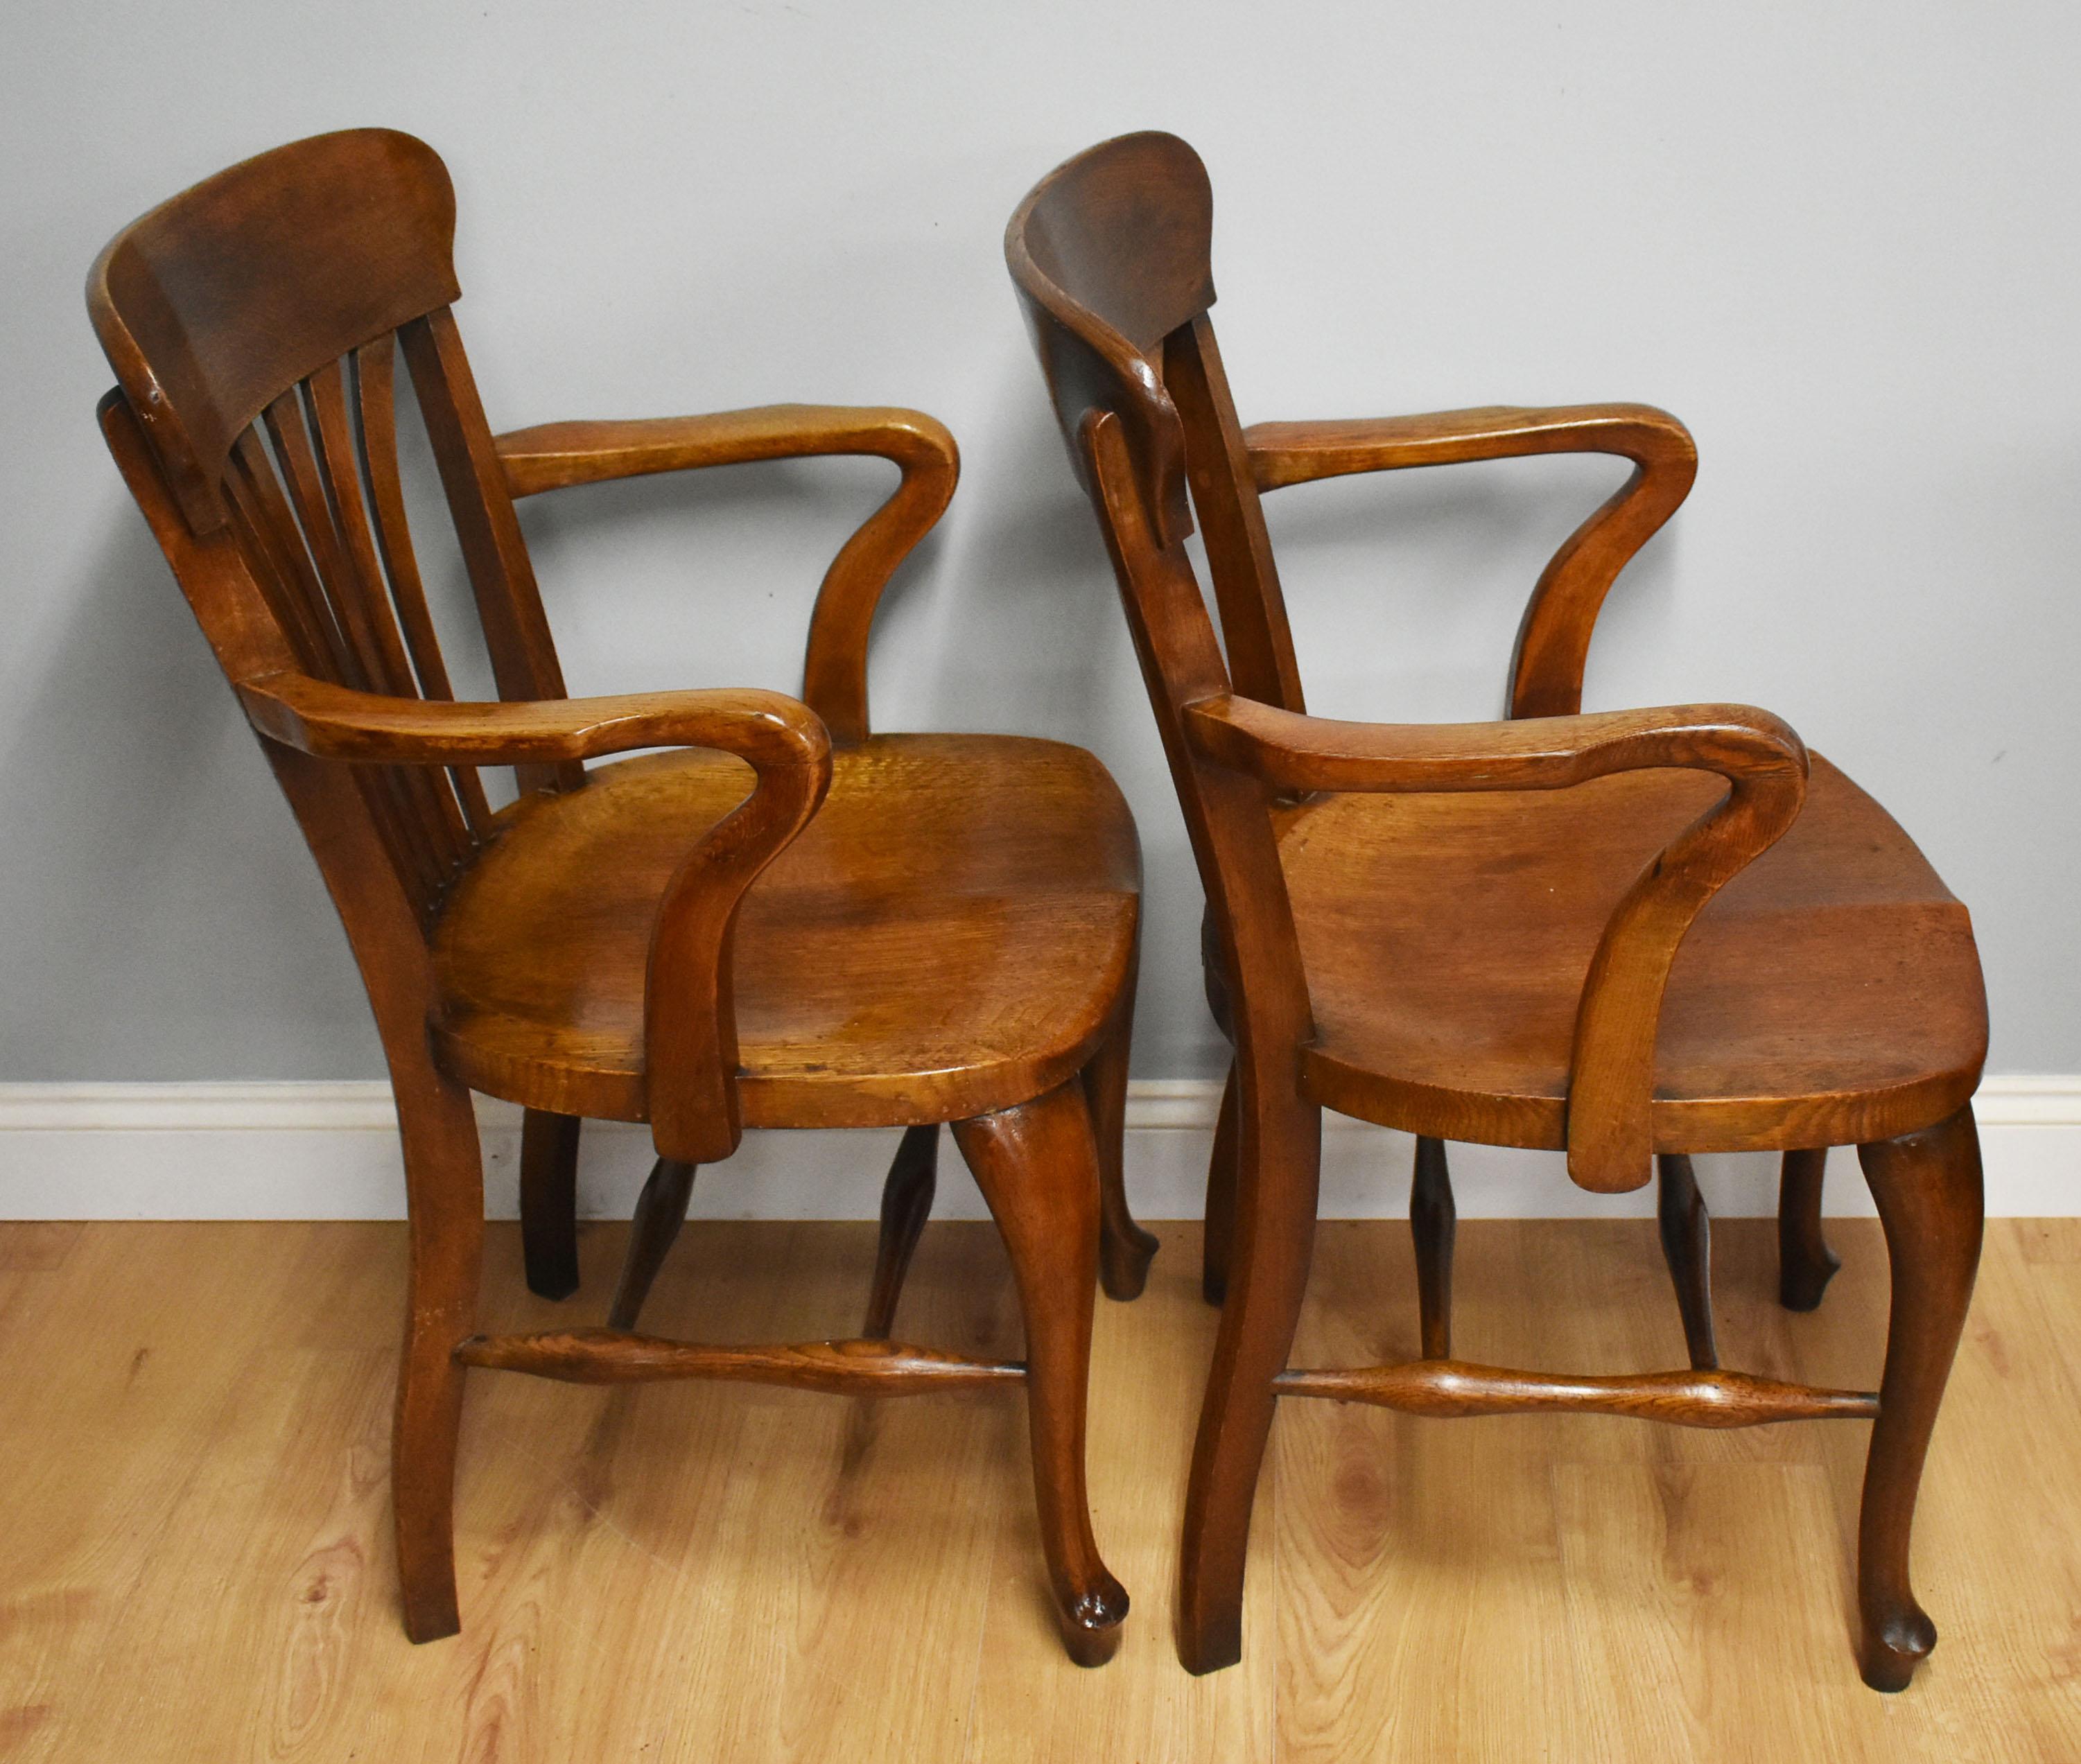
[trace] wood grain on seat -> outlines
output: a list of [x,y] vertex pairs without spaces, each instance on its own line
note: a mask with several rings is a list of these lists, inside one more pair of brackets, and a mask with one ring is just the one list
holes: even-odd
[[[1280,849],[1314,1009],[1317,1040],[1304,1054],[1305,1084],[1327,1107],[1427,1136],[1557,1149],[1565,1146],[1566,1098],[1582,977],[1614,905],[1654,855],[1711,804],[1722,787],[1709,775],[1672,769],[1620,774],[1565,791],[1498,795],[1326,795],[1278,812]],[[1817,755],[1802,811],[1789,833],[1710,900],[1679,950],[1663,1002],[1656,1045],[1654,1121],[1658,1151],[1774,1149],[1887,1138],[1945,1116],[1968,1100],[1986,1045],[1984,997],[1967,913],[1884,808]]]
[[[834,753],[831,789],[816,819],[746,892],[735,936],[735,998],[744,1119],[749,1126],[883,1126],[953,1119],[1017,1104],[1074,1076],[1093,1055],[1134,956],[1139,862],[1133,824],[1116,785],[1083,750],[1012,736],[901,735]],[[592,1118],[644,1119],[644,987],[649,941],[662,888],[691,844],[745,795],[750,774],[725,755],[688,750],[598,768],[578,792],[528,798],[507,813],[496,842],[458,886],[435,936],[441,1003],[435,1037],[443,1060],[475,1088]],[[515,947],[536,952],[529,964],[512,961]]]

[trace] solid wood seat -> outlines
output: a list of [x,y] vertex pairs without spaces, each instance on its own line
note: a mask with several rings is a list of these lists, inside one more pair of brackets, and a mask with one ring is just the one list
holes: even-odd
[[[1712,804],[1723,787],[1709,774],[1666,770],[1619,774],[1565,791],[1510,795],[1336,795],[1276,811],[1282,859],[1314,1012],[1315,1041],[1304,1052],[1304,1084],[1315,1099],[1340,1111],[1437,1138],[1562,1149],[1582,980],[1612,909],[1645,865]],[[1947,1115],[1968,1101],[1986,1043],[1984,993],[1966,911],[1886,811],[1826,760],[1814,755],[1805,806],[1785,836],[1712,897],[1690,930],[1672,964],[1655,1044],[1654,1131],[1658,1151],[1780,1149],[1887,1139]]]
[[[833,754],[830,790],[814,820],[748,889],[739,913],[734,947],[739,1089],[746,1125],[891,1126],[952,1120],[1014,1106],[1074,1078],[1095,1054],[1135,958],[1139,863],[1133,825],[1116,786],[1084,750],[1013,736],[884,735]],[[647,956],[659,899],[687,850],[745,795],[750,775],[725,755],[694,750],[645,757],[594,770],[578,792],[527,798],[506,815],[496,842],[460,883],[435,934],[441,1002],[434,1033],[443,1059],[476,1088],[561,1113],[629,1120],[645,1119],[643,1035]],[[511,961],[516,946],[539,952],[526,967]]]

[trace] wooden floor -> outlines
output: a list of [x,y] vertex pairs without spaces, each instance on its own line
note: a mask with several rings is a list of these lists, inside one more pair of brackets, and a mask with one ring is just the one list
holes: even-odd
[[[1594,1418],[1422,1422],[1314,1401],[1284,1405],[1258,1514],[1244,1664],[1197,1682],[1177,1668],[1167,1632],[1183,1464],[1215,1317],[1196,1298],[1196,1228],[1170,1227],[1144,1298],[1101,1307],[1091,1422],[1096,1529],[1135,1606],[1120,1657],[1087,1674],[1062,1657],[1043,1604],[1018,1393],[988,1392],[867,1407],[811,1394],[692,1385],[601,1392],[482,1373],[472,1384],[459,1493],[464,1635],[416,1649],[401,1637],[387,1533],[386,1434],[405,1244],[394,1224],[0,1225],[0,1758],[80,1760],[2028,1760],[2081,1759],[2081,1222],[1993,1225],[1978,1298],[1924,1488],[1917,1577],[1944,1639],[1909,1693],[1887,1699],[1860,1686],[1850,1657],[1851,1549],[1865,1425],[1811,1423],[1719,1436]],[[1680,1364],[1682,1340],[1647,1221],[1463,1224],[1457,1350],[1469,1357],[1534,1367],[1621,1369]],[[690,1226],[645,1319],[663,1331],[798,1340],[853,1328],[871,1261],[870,1227],[714,1224]],[[1729,1364],[1835,1385],[1876,1384],[1886,1284],[1875,1225],[1831,1222],[1847,1266],[1814,1317],[1776,1308],[1767,1223],[1726,1223],[1717,1232],[1720,1338]],[[1399,1226],[1325,1225],[1299,1361],[1414,1354],[1413,1273]],[[899,1325],[908,1338],[1011,1354],[1019,1334],[1005,1262],[987,1226],[944,1224],[928,1231]],[[494,1229],[487,1286],[493,1321],[536,1325],[567,1313],[523,1293],[512,1228]],[[587,1308],[602,1304],[620,1234],[603,1226],[586,1235]]]

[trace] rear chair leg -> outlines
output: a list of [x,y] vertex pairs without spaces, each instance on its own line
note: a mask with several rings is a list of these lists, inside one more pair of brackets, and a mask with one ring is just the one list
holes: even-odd
[[1676,1294],[1691,1365],[1701,1370],[1718,1367],[1711,1301],[1709,1216],[1688,1156],[1669,1153],[1659,1157],[1658,1210],[1661,1245]]
[[1117,1004],[1116,1026],[1084,1069],[1083,1078],[1099,1157],[1101,1203],[1100,1272],[1104,1292],[1115,1300],[1130,1300],[1141,1294],[1159,1240],[1138,1225],[1129,1210],[1124,1183],[1124,1133],[1134,995],[1132,980]]
[[1416,1260],[1423,1359],[1441,1361],[1451,1356],[1452,1271],[1457,1216],[1444,1143],[1434,1139],[1418,1138],[1409,1215]]
[[609,1328],[633,1331],[655,1277],[684,1222],[697,1166],[659,1158],[638,1198],[620,1282],[609,1311]]
[[1810,1312],[1818,1307],[1828,1283],[1840,1266],[1839,1260],[1827,1243],[1822,1225],[1822,1179],[1828,1151],[1826,1148],[1786,1151],[1782,1159],[1778,1235],[1780,1270],[1780,1302],[1785,1308]]
[[897,1307],[915,1247],[929,1216],[935,1191],[939,1127],[928,1124],[906,1128],[885,1180],[881,1205],[881,1223],[873,1279],[862,1331],[866,1340],[889,1339]]
[[1922,1132],[1859,1147],[1860,1159],[1884,1226],[1891,1273],[1890,1320],[1878,1416],[1870,1440],[1860,1526],[1860,1667],[1865,1683],[1884,1692],[1903,1690],[1936,1642],[1936,1628],[1914,1597],[1910,1578],[1910,1541],[1914,1511],[1928,1447],[1962,1328],[1977,1268],[1983,1227],[1981,1160],[1970,1105],[1946,1120]]
[[453,1556],[452,1499],[464,1370],[452,1358],[456,1346],[474,1331],[483,1236],[483,1191],[479,1140],[469,1093],[427,1065],[416,1070],[393,1069],[407,1184],[410,1245],[407,1316],[393,1424],[393,1476],[395,1532],[406,1635],[417,1644],[452,1636],[460,1629]]
[[1206,1185],[1203,1250],[1203,1296],[1208,1304],[1220,1305],[1226,1293],[1234,1225],[1238,1146],[1238,1080],[1233,1060],[1220,1103]]
[[543,1298],[559,1301],[577,1292],[581,1282],[576,1236],[576,1166],[582,1119],[577,1117],[528,1108],[524,1113],[520,1161],[520,1208],[526,1283],[532,1292]]
[[1099,1167],[1083,1088],[1073,1082],[1020,1107],[954,1124],[953,1132],[998,1224],[1013,1266],[1025,1323],[1030,1435],[1040,1531],[1059,1626],[1071,1658],[1081,1666],[1101,1665],[1116,1651],[1129,1597],[1101,1560],[1091,1525],[1085,1469],[1086,1406],[1099,1237]]
[[1179,1657],[1188,1670],[1198,1674],[1234,1664],[1241,1657],[1242,1602],[1252,1504],[1276,1399],[1272,1380],[1285,1368],[1305,1291],[1311,1256],[1319,1186],[1320,1111],[1293,1092],[1290,1081],[1281,1089],[1261,1082],[1237,1092],[1234,1261],[1199,1422],[1184,1514],[1177,1629]]

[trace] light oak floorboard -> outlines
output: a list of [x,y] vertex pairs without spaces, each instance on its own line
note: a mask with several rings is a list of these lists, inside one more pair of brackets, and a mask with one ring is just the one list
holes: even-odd
[[[0,1225],[0,1759],[1120,1760],[2070,1760],[2081,1745],[2081,1221],[1997,1221],[1924,1488],[1915,1569],[1944,1640],[1909,1693],[1882,1699],[1858,1684],[1851,1657],[1852,1543],[1866,1427],[1830,1422],[1713,1434],[1592,1417],[1428,1422],[1310,1401],[1283,1405],[1259,1493],[1242,1665],[1202,1680],[1177,1668],[1170,1640],[1178,1505],[1215,1315],[1197,1300],[1197,1228],[1171,1225],[1142,1300],[1099,1305],[1093,1374],[1091,1493],[1099,1541],[1135,1602],[1120,1657],[1095,1673],[1063,1660],[1044,1598],[1019,1395],[989,1391],[881,1405],[713,1384],[592,1390],[489,1373],[472,1378],[457,1495],[463,1635],[420,1648],[402,1639],[388,1535],[388,1425],[405,1251],[401,1228],[380,1224]],[[1683,1340],[1650,1221],[1467,1222],[1460,1228],[1454,1346],[1466,1359],[1583,1370],[1679,1365]],[[705,1338],[808,1339],[856,1329],[872,1262],[871,1227],[696,1222],[658,1279],[645,1328]],[[1870,1221],[1830,1221],[1846,1266],[1814,1316],[1779,1311],[1768,1221],[1715,1226],[1716,1317],[1726,1364],[1829,1384],[1876,1383],[1887,1300],[1883,1246]],[[1326,1223],[1296,1363],[1364,1363],[1415,1354],[1414,1268],[1400,1224]],[[948,1223],[927,1230],[898,1315],[898,1335],[982,1356],[1020,1351],[1010,1270],[989,1226]],[[490,1230],[484,1314],[499,1328],[593,1319],[620,1261],[619,1227],[585,1232],[586,1295],[558,1307],[525,1293],[512,1227]]]

